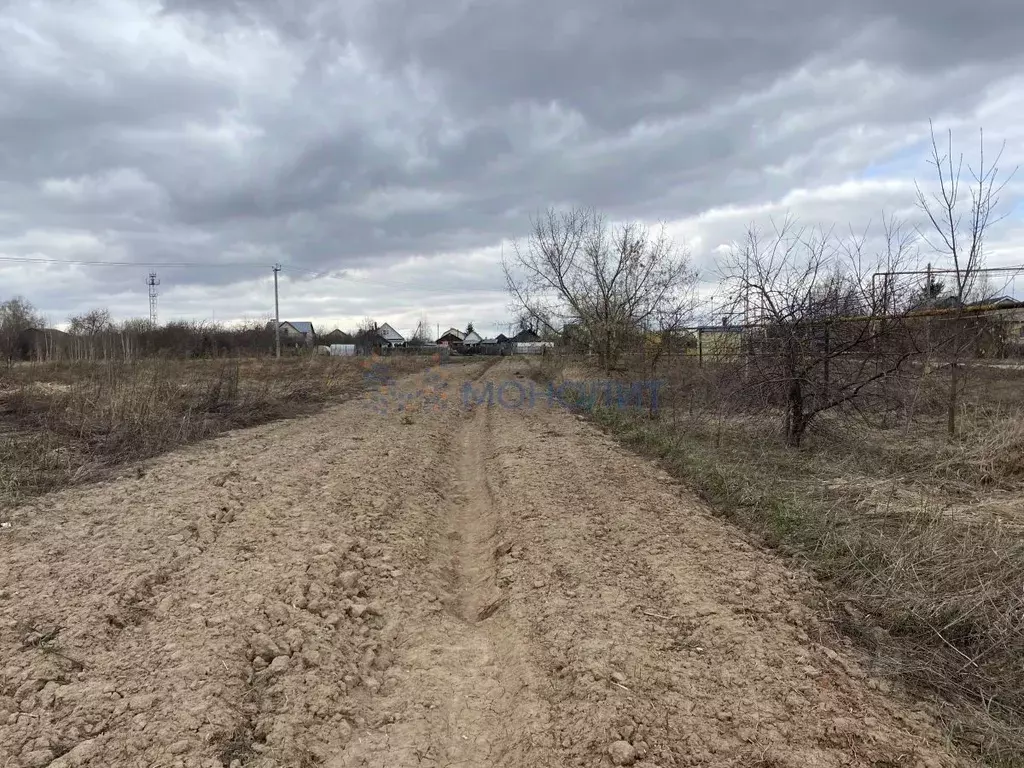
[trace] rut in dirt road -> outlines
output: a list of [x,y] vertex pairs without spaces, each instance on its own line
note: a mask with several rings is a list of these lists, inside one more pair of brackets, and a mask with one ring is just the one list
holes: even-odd
[[491,616],[500,607],[501,595],[497,582],[497,570],[499,517],[493,493],[487,478],[488,474],[487,459],[490,446],[488,439],[489,421],[489,409],[476,408],[467,429],[463,429],[458,479],[453,483],[456,493],[448,534],[453,548],[454,572],[457,582],[453,587],[458,596],[458,613],[466,622],[475,623]]
[[[402,720],[359,735],[335,764],[340,767],[402,768],[416,766],[463,766],[470,768],[539,765],[537,747],[551,739],[545,734],[549,716],[538,694],[544,677],[529,658],[522,625],[501,611],[504,602],[499,583],[499,557],[508,550],[500,545],[501,510],[488,479],[493,459],[489,408],[478,407],[465,414],[458,414],[453,456],[448,458],[456,473],[448,482],[448,491],[422,538],[435,542],[436,550],[427,555],[427,573],[436,572],[442,591],[437,602],[447,608],[439,614],[427,609],[406,622],[397,643],[405,647],[395,662],[399,678],[392,695],[379,702],[377,719],[390,720],[397,709],[406,712]],[[402,704],[410,699],[421,705],[412,713]]]

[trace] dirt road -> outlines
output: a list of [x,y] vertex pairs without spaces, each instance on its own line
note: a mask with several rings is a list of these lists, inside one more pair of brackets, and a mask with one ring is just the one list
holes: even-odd
[[[240,431],[151,461],[112,482],[44,497],[11,515],[12,526],[0,532],[0,766],[304,766],[396,768],[442,766],[955,766],[928,714],[890,692],[821,629],[805,600],[814,584],[753,547],[650,463],[624,452],[594,428],[538,397],[534,409],[462,403],[462,382],[526,381],[514,362],[446,368],[448,400],[402,412],[365,397],[305,419]],[[439,387],[420,376],[389,386],[388,399],[399,393]]]

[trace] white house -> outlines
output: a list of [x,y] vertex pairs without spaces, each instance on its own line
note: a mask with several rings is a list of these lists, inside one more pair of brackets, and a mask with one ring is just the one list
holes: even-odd
[[289,321],[282,321],[280,324],[280,333],[282,342],[300,343],[311,347],[315,341],[316,336],[314,328],[311,322]]
[[468,332],[463,338],[461,343],[465,346],[474,346],[478,345],[482,342],[482,338],[475,330]]
[[393,347],[404,346],[406,342],[403,336],[394,329],[387,323],[383,323],[378,329],[378,336],[382,339],[384,346]]

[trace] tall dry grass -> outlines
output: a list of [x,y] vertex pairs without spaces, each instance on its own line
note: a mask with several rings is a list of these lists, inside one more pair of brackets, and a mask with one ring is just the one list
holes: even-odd
[[[148,360],[131,363],[119,362],[20,365],[6,371],[0,383],[0,509],[37,494],[103,476],[113,467],[154,456],[180,445],[201,440],[228,430],[309,413],[325,405],[352,397],[372,384],[366,360],[315,357],[286,359],[198,360]],[[392,375],[429,366],[430,358],[401,357],[386,361]]]

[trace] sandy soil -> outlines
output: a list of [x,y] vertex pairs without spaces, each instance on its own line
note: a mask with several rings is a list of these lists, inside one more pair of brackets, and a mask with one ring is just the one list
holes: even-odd
[[[154,460],[109,483],[53,494],[6,515],[11,527],[0,530],[0,766],[129,766],[394,768],[444,766],[910,766],[956,766],[925,708],[891,691],[820,626],[809,606],[815,584],[749,544],[652,464],[624,452],[594,428],[538,396],[535,409],[462,404],[463,380],[528,382],[514,361],[494,366],[452,366],[444,393],[435,376],[402,379],[384,395],[352,401],[313,417],[240,431]],[[433,407],[396,410],[402,392],[435,391]]]

